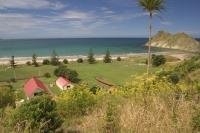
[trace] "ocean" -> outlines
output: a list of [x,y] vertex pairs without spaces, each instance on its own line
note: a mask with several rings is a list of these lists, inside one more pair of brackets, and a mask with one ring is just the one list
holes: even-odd
[[[145,43],[149,40],[146,38],[67,38],[65,39],[4,39],[0,40],[0,58],[7,58],[13,55],[13,56],[18,57],[31,57],[34,52],[37,56],[43,57],[46,56],[50,56],[53,50],[55,50],[58,55],[61,56],[68,56],[83,55],[87,55],[89,50],[92,49],[94,53],[98,55],[105,54],[106,50],[110,50],[111,54],[119,54],[140,53],[144,53],[148,50],[144,47]],[[156,49],[153,50],[156,51]]]

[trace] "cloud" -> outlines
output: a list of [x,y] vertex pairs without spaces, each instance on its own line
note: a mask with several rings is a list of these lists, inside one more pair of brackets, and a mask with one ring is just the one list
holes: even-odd
[[0,0],[0,9],[56,9],[54,10],[59,9],[61,9],[65,6],[62,3],[58,2],[51,2],[47,0]]
[[164,25],[168,26],[172,25],[172,22],[168,21],[161,21],[161,24]]

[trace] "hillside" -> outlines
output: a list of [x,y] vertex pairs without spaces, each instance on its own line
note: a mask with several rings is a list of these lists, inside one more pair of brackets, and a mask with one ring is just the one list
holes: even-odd
[[[167,32],[161,31],[159,31],[152,39],[152,44],[150,44],[154,47],[168,48],[175,49],[184,50],[192,52],[199,52],[200,50],[200,43],[196,40],[190,36],[185,33],[180,33],[172,34]],[[147,42],[146,47],[148,44]]]

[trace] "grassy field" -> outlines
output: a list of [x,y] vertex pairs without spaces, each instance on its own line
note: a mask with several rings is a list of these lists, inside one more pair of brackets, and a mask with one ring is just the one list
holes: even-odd
[[[93,85],[97,84],[96,80],[94,79],[97,77],[101,77],[112,83],[117,85],[121,85],[126,81],[130,79],[132,75],[138,75],[142,74],[146,72],[146,65],[141,63],[141,59],[136,58],[132,58],[132,59],[125,60],[120,62],[115,61],[109,64],[106,64],[99,61],[98,63],[94,64],[82,63],[70,62],[70,64],[67,64],[68,69],[69,68],[77,71],[82,82],[85,82],[92,86]],[[15,83],[12,83],[12,86],[17,89],[22,89],[24,84],[26,80],[34,76],[43,76],[45,72],[49,72],[51,74],[51,78],[39,78],[48,86],[53,83],[55,83],[56,78],[53,73],[56,67],[55,66],[47,65],[42,65],[38,67],[29,66],[25,65],[20,65],[15,69],[16,77],[19,79],[23,79],[25,80],[20,80]],[[0,81],[9,80],[14,77],[14,71],[10,68],[7,66],[1,66],[0,69]],[[56,87],[52,88],[51,89],[53,93],[58,93],[59,91],[60,90]],[[152,68],[152,72],[154,72],[161,68]]]

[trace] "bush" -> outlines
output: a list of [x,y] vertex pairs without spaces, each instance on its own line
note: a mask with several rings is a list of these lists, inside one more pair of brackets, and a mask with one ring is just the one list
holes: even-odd
[[91,92],[94,94],[98,93],[96,92],[100,90],[100,87],[99,87],[95,85],[96,86],[92,86],[90,89],[90,93]]
[[43,61],[43,65],[49,65],[50,63],[51,62],[47,59],[44,59]]
[[197,109],[192,119],[192,122],[193,130],[198,132],[199,130],[200,132],[200,110],[198,109]]
[[105,120],[106,123],[105,124],[104,131],[107,133],[116,133],[120,132],[120,128],[119,123],[120,119],[119,121],[119,115],[117,111],[117,108],[115,104],[111,102],[109,102],[107,106]]
[[10,87],[6,86],[4,87],[0,87],[0,108],[3,108],[7,106],[11,106],[15,107],[15,93],[13,89]]
[[121,57],[117,57],[117,61],[122,61]]
[[58,102],[58,108],[61,114],[65,117],[75,117],[79,116],[86,115],[96,103],[95,97],[94,96],[85,85],[81,85],[79,86],[75,86],[77,87],[73,89],[68,91],[69,92],[65,92],[57,98],[61,98],[60,99]]
[[179,75],[176,73],[171,73],[168,77],[169,81],[174,84],[177,84],[180,80]]
[[60,66],[56,69],[55,70],[54,72],[55,76],[59,77],[61,77],[59,76],[64,77],[70,80],[72,82],[77,83],[81,80],[77,77],[79,76],[77,72],[74,70],[69,69],[65,66]]
[[10,82],[11,82],[15,83],[16,81],[16,79],[14,78],[10,78]]
[[82,58],[78,58],[80,59],[77,59],[78,64],[79,63],[83,63],[83,59]]
[[25,63],[29,66],[31,66],[31,62],[29,61],[28,61]]
[[103,63],[111,63],[112,61],[110,53],[109,49],[108,51],[107,49],[106,54],[103,61],[105,62]]
[[37,61],[37,56],[38,55],[34,54],[32,56],[32,65],[35,65],[33,66],[38,67],[39,65]]
[[62,125],[63,121],[57,112],[56,107],[56,102],[46,95],[42,95],[44,96],[36,96],[31,99],[31,100],[26,102],[16,109],[15,114],[14,112],[13,124],[12,122],[13,127],[17,127],[23,129],[27,129],[30,131],[51,132],[55,132],[55,130],[59,128]]
[[51,77],[51,74],[47,72],[47,73],[44,74],[44,77],[49,78]]
[[63,62],[64,64],[68,64],[69,63],[67,59],[64,59]]
[[152,58],[152,65],[156,67],[157,67],[166,63],[166,58],[162,55],[154,55],[153,53]]

